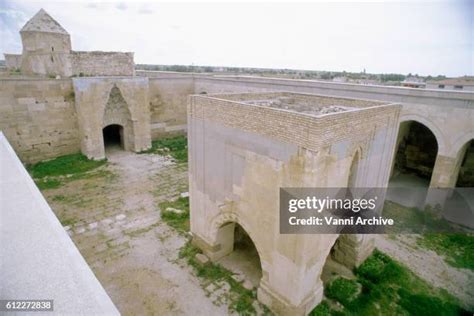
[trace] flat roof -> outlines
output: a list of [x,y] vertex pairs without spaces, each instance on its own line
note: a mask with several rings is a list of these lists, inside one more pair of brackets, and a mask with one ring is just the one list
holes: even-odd
[[334,97],[310,94],[279,92],[264,92],[262,93],[219,94],[213,94],[208,96],[221,99],[230,100],[245,104],[266,107],[295,112],[311,116],[322,116],[328,114],[357,110],[365,108],[384,105],[390,103],[384,102],[360,99]]

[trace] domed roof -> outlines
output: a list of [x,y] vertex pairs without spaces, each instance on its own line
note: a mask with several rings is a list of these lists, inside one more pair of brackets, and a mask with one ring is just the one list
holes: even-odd
[[55,20],[43,9],[40,9],[23,27],[19,32],[44,32],[64,34],[68,34],[66,30]]

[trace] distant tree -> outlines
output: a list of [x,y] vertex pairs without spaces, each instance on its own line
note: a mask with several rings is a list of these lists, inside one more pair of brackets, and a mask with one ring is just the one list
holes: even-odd
[[380,75],[380,79],[382,82],[393,81],[402,81],[406,78],[404,75],[398,74],[382,74]]

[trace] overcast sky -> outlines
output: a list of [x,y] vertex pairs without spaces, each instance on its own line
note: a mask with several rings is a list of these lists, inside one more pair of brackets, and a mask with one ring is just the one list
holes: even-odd
[[335,2],[273,3],[269,2],[253,3],[207,3],[111,1],[101,3],[86,1],[46,1],[0,0],[0,53],[21,53],[19,29],[42,7],[70,33],[74,50],[135,51],[135,63],[234,66],[344,71],[361,71],[365,68],[369,73],[417,73],[421,75],[435,75],[442,74],[450,76],[474,75],[474,1],[447,1]]

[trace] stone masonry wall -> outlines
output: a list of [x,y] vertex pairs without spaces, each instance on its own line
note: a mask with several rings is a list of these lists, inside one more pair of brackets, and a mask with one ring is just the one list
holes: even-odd
[[21,54],[5,54],[5,65],[7,68],[8,69],[20,69],[21,63]]
[[354,124],[355,121],[367,121],[369,126],[376,125],[383,127],[389,124],[386,120],[394,115],[386,115],[395,112],[398,119],[399,106],[379,106],[356,111],[345,112],[325,118],[312,117],[298,113],[290,112],[282,113],[273,109],[254,105],[246,105],[233,101],[195,95],[191,97],[191,102],[187,114],[194,117],[224,124],[229,127],[241,129],[250,132],[255,132],[267,137],[288,143],[292,143],[310,150],[317,150],[322,146],[348,138],[354,138],[359,135],[364,136],[369,129],[367,125]]
[[14,149],[24,163],[33,163],[41,160],[50,159],[62,155],[80,152],[80,146],[77,121],[74,106],[74,95],[71,80],[1,80],[0,85],[0,127]]
[[172,78],[149,78],[149,93],[151,120],[151,125],[152,139],[156,139],[160,137],[185,132],[187,123],[186,114],[189,95],[194,94],[194,83],[192,78],[170,77]]
[[135,73],[133,57],[133,53],[125,52],[127,53],[117,52],[104,52],[94,51],[90,52],[72,51],[70,56],[72,65],[73,75],[79,76],[83,75],[86,76],[133,76]]

